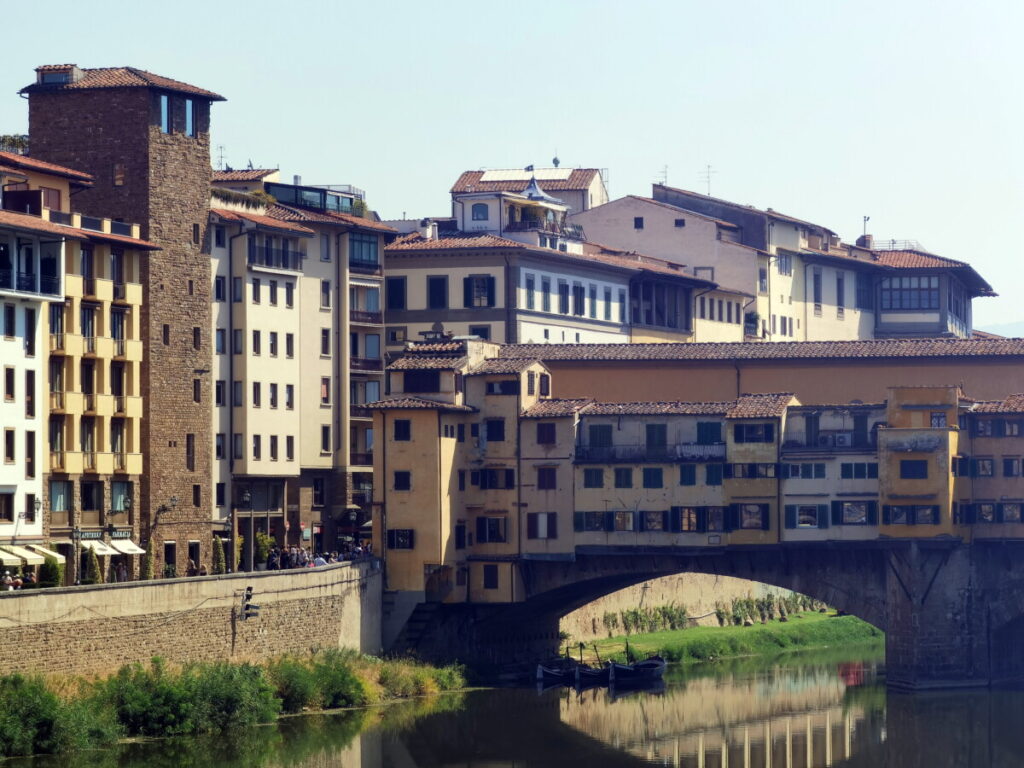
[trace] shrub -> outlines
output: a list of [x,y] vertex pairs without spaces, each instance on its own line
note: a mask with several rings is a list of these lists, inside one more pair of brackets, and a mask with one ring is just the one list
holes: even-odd
[[0,754],[7,756],[33,754],[39,752],[52,752],[56,750],[55,724],[59,714],[60,702],[56,695],[47,689],[42,679],[15,674],[0,678],[0,700],[5,704],[0,710]]
[[364,683],[356,676],[351,661],[354,655],[335,649],[330,649],[318,655],[314,662],[313,671],[318,681],[323,707],[333,708],[362,705],[368,702],[369,697]]
[[151,537],[147,546],[142,568],[141,580],[153,580],[155,576],[154,543]]
[[102,686],[106,699],[113,707],[118,719],[129,735],[162,736],[192,733],[199,729],[196,722],[195,698],[189,687],[189,679],[179,675],[174,677],[168,673],[164,661],[154,656],[148,668],[135,664],[122,667],[116,675],[105,681]]
[[213,539],[212,564],[212,572],[216,575],[224,574],[226,571],[226,560],[223,542],[219,536],[215,536]]
[[103,573],[100,567],[98,558],[95,549],[90,549],[87,561],[86,574],[84,583],[93,584],[99,584],[104,582]]
[[180,677],[187,681],[185,688],[192,693],[197,717],[193,728],[198,731],[222,732],[227,729],[272,721],[280,711],[280,701],[275,697],[273,687],[260,667],[249,664],[233,664],[224,662],[192,666]]
[[39,583],[48,585],[52,584],[57,585],[63,584],[64,580],[64,566],[57,561],[55,557],[46,556],[39,570]]
[[268,535],[258,530],[255,535],[255,542],[254,563],[263,563],[267,561],[271,548],[275,541]]
[[306,664],[296,659],[288,657],[281,659],[269,668],[270,678],[275,687],[276,694],[281,701],[283,711],[290,713],[300,712],[303,708],[318,703],[319,695],[318,682],[312,670]]

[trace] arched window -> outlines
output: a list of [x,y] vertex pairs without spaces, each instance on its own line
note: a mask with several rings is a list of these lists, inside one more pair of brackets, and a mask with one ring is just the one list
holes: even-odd
[[472,220],[477,221],[485,221],[489,219],[488,205],[485,203],[476,203],[472,205]]

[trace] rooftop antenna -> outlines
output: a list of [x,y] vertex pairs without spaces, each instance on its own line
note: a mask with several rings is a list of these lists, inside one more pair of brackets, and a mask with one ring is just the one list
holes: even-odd
[[661,171],[660,170],[661,182],[660,182],[663,186],[667,186],[668,170],[668,166],[664,165]]
[[867,224],[870,220],[870,216],[863,216],[863,230],[862,234],[866,236],[867,232]]
[[706,192],[707,196],[711,197],[711,184],[712,176],[718,173],[710,164],[707,164],[704,171],[702,171],[700,175],[703,179],[706,185]]
[[225,148],[223,144],[219,144],[217,147],[218,155],[218,170],[224,170],[224,152]]

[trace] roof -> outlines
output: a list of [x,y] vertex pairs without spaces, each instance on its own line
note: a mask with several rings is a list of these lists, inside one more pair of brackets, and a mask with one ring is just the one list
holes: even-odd
[[465,353],[465,343],[461,341],[451,341],[449,342],[409,342],[406,348],[409,353],[420,353],[424,354],[429,353]]
[[96,242],[104,242],[131,246],[138,249],[155,251],[163,249],[154,243],[144,240],[116,234],[99,232],[86,229],[76,230],[72,230],[85,236],[88,240]]
[[586,408],[585,416],[653,415],[725,415],[729,409],[734,406],[734,402],[694,402],[672,401],[654,401],[646,402],[606,403],[602,402],[595,403]]
[[1012,394],[1002,401],[983,401],[976,403],[971,410],[976,413],[1008,413],[1017,414],[1024,413],[1024,394]]
[[383,233],[397,233],[395,229],[378,221],[350,214],[316,209],[309,209],[276,203],[267,208],[267,215],[275,219],[285,221],[326,224],[355,227]]
[[540,400],[522,413],[522,418],[555,418],[572,416],[583,408],[594,402],[588,398],[581,399],[550,399]]
[[47,162],[25,155],[0,151],[0,168],[7,168],[45,173],[61,176],[85,184],[91,185],[95,178],[90,174],[63,166]]
[[161,250],[160,247],[148,241],[121,235],[71,227],[54,223],[33,215],[0,209],[0,226],[6,226],[42,234],[54,235],[66,238],[99,242],[108,242],[127,245],[144,250]]
[[524,357],[512,359],[502,358],[491,358],[486,360],[469,371],[467,375],[517,374],[523,371],[540,361]]
[[[662,184],[654,184],[653,188],[662,188],[681,195],[703,200],[707,200],[732,207],[739,210],[750,211],[763,214],[767,217],[812,227],[834,234],[833,231],[821,225],[777,212],[770,208],[761,210],[753,206],[739,204],[734,202],[691,191]],[[672,203],[665,203],[676,208]]]
[[968,263],[951,259],[924,251],[908,249],[906,250],[883,250],[873,251],[878,263],[885,266],[898,269],[934,269],[938,268],[959,270],[961,277],[971,284],[982,295],[996,295],[990,285]]
[[315,234],[312,230],[297,224],[268,216],[252,213],[246,211],[212,208],[211,212],[226,221],[239,222],[247,221],[262,227],[308,236]]
[[[137,87],[154,88],[206,98],[212,101],[225,101],[224,97],[216,93],[189,84],[132,67],[111,67],[107,68],[81,69],[81,78],[74,82],[62,83],[34,83],[21,89],[20,94],[56,91]],[[52,71],[64,69],[75,65],[45,65],[37,68],[37,71]]]
[[437,410],[463,412],[476,412],[475,408],[468,406],[442,402],[416,397],[395,397],[367,404],[363,407],[376,410],[386,410],[390,409],[403,410]]
[[451,370],[461,367],[465,361],[465,357],[432,357],[417,355],[410,355],[398,359],[388,366],[388,370],[396,371],[411,370]]
[[769,393],[765,394],[742,394],[726,414],[726,418],[732,419],[753,418],[774,418],[783,416],[794,397],[793,393]]
[[213,170],[212,181],[217,182],[242,181],[260,181],[265,177],[273,173],[277,173],[279,169],[250,169],[238,170],[231,169],[227,170]]
[[[738,225],[724,220],[709,216],[699,212],[682,209],[678,206],[651,198],[637,195],[626,195],[626,199],[632,199],[665,208],[676,213],[683,212],[714,223],[724,228],[733,229],[741,229]],[[596,208],[589,210],[598,210]]]
[[[489,192],[521,192],[530,181],[530,172],[524,171],[527,177],[505,180],[483,181],[482,177],[489,172],[481,170],[463,172],[450,189],[450,193]],[[537,178],[537,184],[546,192],[583,190],[588,189],[596,177],[600,176],[599,169],[572,169],[566,179],[549,179]]]
[[897,339],[842,341],[778,342],[728,342],[624,344],[511,344],[501,347],[500,356],[537,358],[545,362],[558,361],[666,361],[674,360],[701,361],[873,358],[898,358],[983,357],[1024,356],[1024,339],[973,339],[933,338],[929,339]]
[[386,247],[387,252],[402,251],[448,250],[468,249],[505,248],[526,249],[530,247],[526,244],[491,235],[468,233],[455,233],[435,238],[426,238],[421,234],[417,232],[401,236]]

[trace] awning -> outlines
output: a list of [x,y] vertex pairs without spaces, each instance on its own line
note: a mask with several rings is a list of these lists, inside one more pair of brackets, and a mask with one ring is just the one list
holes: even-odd
[[97,556],[102,556],[117,555],[121,553],[109,547],[103,542],[99,540],[90,539],[88,540],[84,540],[80,543],[84,549],[91,549],[95,552]]
[[14,545],[3,545],[2,549],[19,557],[31,566],[42,565],[45,559],[40,555],[26,548]]
[[70,539],[61,538],[57,539],[51,539],[49,543],[52,546],[67,546],[71,547],[75,543]]
[[42,545],[27,545],[28,548],[41,555],[45,558],[50,557],[54,559],[59,564],[63,564],[67,561],[63,555],[41,546]]
[[123,554],[132,555],[146,554],[145,550],[141,548],[129,539],[112,539],[109,543],[110,547]]
[[0,566],[7,568],[20,568],[23,564],[22,558],[10,552],[0,550]]
[[372,528],[372,520],[369,520],[360,526],[361,529],[368,529]]

